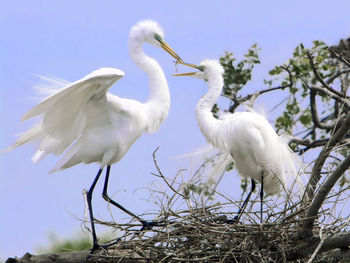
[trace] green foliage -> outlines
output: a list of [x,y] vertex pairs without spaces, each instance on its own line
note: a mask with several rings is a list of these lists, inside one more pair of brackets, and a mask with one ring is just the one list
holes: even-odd
[[39,248],[39,252],[42,253],[60,253],[70,251],[81,251],[91,249],[92,245],[92,244],[89,239],[88,235],[79,235],[73,238],[72,238],[61,240],[54,234],[52,232],[49,236],[50,243],[49,247],[43,248]]
[[190,193],[194,193],[194,194],[206,196],[208,199],[209,200],[213,200],[214,192],[213,187],[215,183],[213,180],[205,182],[199,183],[187,184],[185,190],[184,188],[184,192],[188,194]]
[[[206,196],[209,200],[213,200],[214,198],[215,191],[215,187],[217,183],[216,181],[212,179],[208,179],[207,181],[203,182],[198,182],[198,181],[191,183],[186,184],[186,185],[183,190],[185,195],[187,195],[187,196],[192,193],[197,195],[201,195]],[[216,159],[219,155],[216,155],[206,160],[199,170],[196,171],[196,173],[203,173],[203,171],[209,167],[211,167],[208,169],[213,169]],[[225,173],[233,169],[234,167],[234,162],[230,162],[225,169]]]
[[[315,128],[310,107],[310,89],[316,87],[323,87],[315,74],[310,62],[308,54],[312,54],[312,60],[317,71],[322,79],[329,82],[332,88],[339,90],[340,82],[338,73],[340,72],[339,61],[331,55],[328,47],[323,41],[313,41],[311,48],[307,48],[302,44],[296,47],[291,57],[287,62],[280,66],[275,67],[269,71],[269,79],[263,81],[268,89],[277,88],[288,95],[287,102],[283,103],[284,107],[274,123],[278,133],[287,134],[292,134],[298,131],[301,138],[313,141],[330,137],[331,130],[327,129],[319,129]],[[260,63],[258,54],[259,49],[255,43],[247,52],[242,60],[237,61],[233,53],[227,52],[220,58],[220,62],[224,69],[224,86],[222,96],[230,100],[230,108],[223,111],[231,111],[245,99],[240,94],[245,85],[252,79],[253,70],[256,65]],[[318,116],[320,120],[328,118],[334,118],[335,108],[335,102],[333,98],[325,94],[317,92],[317,102]],[[207,185],[192,186],[191,191],[198,193],[211,194]],[[350,149],[341,146],[336,152],[345,157],[350,154]],[[213,115],[217,118],[220,111],[219,105],[215,104],[212,109]],[[294,142],[289,145],[295,151],[300,151],[303,147]],[[349,181],[346,175],[339,184],[343,185]],[[242,188],[247,188],[247,183],[242,181]]]
[[[322,78],[328,78],[336,74],[336,61],[331,57],[327,45],[323,42],[314,40],[313,45],[310,49],[305,48],[303,44],[301,44],[295,48],[292,58],[282,66],[277,66],[269,72],[270,76],[275,78],[272,80],[264,82],[269,83],[271,87],[277,81],[283,86],[291,82],[293,83],[288,87],[290,95],[285,109],[277,119],[275,125],[278,131],[291,134],[296,123],[300,123],[304,128],[308,129],[312,123],[311,110],[310,112],[309,103],[302,107],[301,103],[305,97],[309,96],[310,87],[312,87],[319,84],[317,79],[311,67],[307,54],[309,52],[313,55],[313,59]],[[329,102],[331,98],[322,94],[321,95],[324,102]],[[327,111],[332,111],[334,105],[325,104],[327,105]]]
[[247,83],[252,77],[252,71],[255,65],[260,63],[258,52],[260,49],[256,46],[258,45],[254,43],[244,56],[244,59],[236,63],[235,64],[236,59],[232,53],[226,51],[224,56],[220,58],[220,62],[223,67],[225,71],[224,76],[224,83],[223,94],[227,96],[233,96],[237,94]]

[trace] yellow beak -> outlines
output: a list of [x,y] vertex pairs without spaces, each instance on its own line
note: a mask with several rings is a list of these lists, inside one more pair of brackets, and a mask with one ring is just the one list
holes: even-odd
[[184,73],[178,74],[174,74],[171,76],[191,76],[196,74],[196,72],[192,72],[188,73]]
[[[192,76],[196,74],[198,72],[190,72],[188,73],[174,74],[171,76]],[[180,63],[182,64],[186,66],[187,66],[200,70],[198,66],[194,64],[188,63],[182,62],[184,63]]]
[[186,66],[188,66],[199,70],[198,66],[194,64],[188,63],[182,62],[184,63],[180,63]]
[[174,59],[175,58],[177,63],[179,63],[184,64],[184,63],[180,56],[165,42],[166,41],[160,40],[161,48],[171,55]]

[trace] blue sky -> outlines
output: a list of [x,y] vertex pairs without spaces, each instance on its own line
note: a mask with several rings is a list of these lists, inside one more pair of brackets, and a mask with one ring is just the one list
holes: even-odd
[[[186,61],[197,63],[206,58],[218,58],[226,51],[234,52],[239,58],[255,42],[263,49],[260,53],[261,63],[255,71],[255,76],[250,88],[259,89],[264,87],[262,79],[271,68],[286,61],[291,55],[294,47],[302,42],[308,47],[314,39],[320,39],[330,44],[336,44],[340,39],[350,36],[349,1],[249,1],[104,1],[38,1],[17,1],[3,0],[0,12],[0,117],[3,124],[0,130],[0,149],[5,148],[15,140],[16,135],[32,124],[20,124],[21,116],[38,102],[36,92],[31,88],[39,82],[37,75],[55,76],[71,81],[77,80],[95,69],[108,66],[122,69],[126,75],[110,91],[121,96],[145,101],[148,91],[146,74],[134,65],[129,56],[127,46],[128,33],[132,25],[143,19],[154,19],[161,24],[165,32],[165,39]],[[63,172],[47,174],[59,158],[49,157],[37,164],[30,162],[35,150],[34,146],[30,145],[0,156],[0,260],[12,256],[21,256],[26,252],[35,253],[37,246],[44,246],[48,241],[48,233],[54,232],[63,238],[81,232],[80,223],[74,216],[83,217],[82,189],[89,187],[98,169],[98,165],[79,165]],[[172,157],[189,152],[203,145],[205,141],[196,123],[194,113],[195,105],[205,90],[205,85],[201,80],[171,77],[175,70],[172,60],[167,53],[153,47],[145,47],[145,51],[159,61],[167,77],[172,99],[169,116],[157,133],[141,137],[121,161],[113,166],[110,186],[111,192],[117,192],[116,199],[137,214],[153,207],[143,198],[145,186],[154,179],[149,173],[155,171],[152,160],[152,152],[159,146],[158,159],[164,173],[172,177],[180,167]],[[109,220],[106,205],[100,198],[101,188],[100,184],[96,190],[94,202],[95,213]],[[239,192],[239,178],[231,175],[224,191]],[[119,211],[112,209],[116,220],[127,217]],[[265,97],[265,101],[260,99],[261,106],[269,108],[271,101]]]

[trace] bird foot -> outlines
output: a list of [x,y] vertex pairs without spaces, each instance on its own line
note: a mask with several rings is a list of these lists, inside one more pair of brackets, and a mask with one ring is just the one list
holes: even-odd
[[[139,230],[142,231],[146,229],[151,231],[152,227],[159,226],[166,226],[166,225],[165,221],[140,221],[142,224],[143,225],[141,229]],[[167,222],[170,223],[174,223],[172,222]]]
[[239,222],[238,220],[238,216],[236,216],[232,219],[227,219],[225,222],[225,223],[230,224],[235,224]]
[[99,250],[103,250],[107,252],[108,255],[108,248],[114,245],[122,239],[118,238],[116,240],[110,243],[106,244],[98,244],[97,242],[93,244],[93,246],[87,258],[85,259],[87,260],[91,258],[91,257],[94,253],[95,252]]

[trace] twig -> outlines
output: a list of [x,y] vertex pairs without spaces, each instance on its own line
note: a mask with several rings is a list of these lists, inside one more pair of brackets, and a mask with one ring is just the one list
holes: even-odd
[[328,194],[331,190],[340,177],[344,174],[345,171],[349,169],[350,165],[350,155],[344,159],[326,180],[318,191],[309,208],[306,215],[309,219],[304,222],[302,231],[310,231],[312,230],[314,225],[315,219],[320,208],[324,202]]
[[344,94],[335,90],[328,85],[320,75],[316,68],[316,67],[313,61],[313,58],[310,52],[307,52],[308,60],[309,58],[309,63],[317,79],[322,85],[325,88],[329,91],[335,94],[340,97],[344,97]]
[[307,262],[308,263],[312,263],[312,262],[315,258],[320,250],[325,240],[325,238],[324,238],[322,233],[323,231],[323,227],[325,226],[321,226],[319,233],[320,241],[318,245],[314,251],[310,258]]
[[336,52],[333,48],[329,48],[329,51],[338,59],[342,62],[349,67],[350,67],[350,62],[347,60],[341,55]]
[[278,90],[282,90],[293,86],[293,80],[292,75],[288,67],[281,66],[281,68],[285,70],[289,75],[289,83],[285,85],[281,86],[274,87],[258,91],[254,93],[249,94],[243,97],[238,97],[240,98],[224,95],[226,94],[222,94],[221,96],[226,97],[232,100],[234,103],[227,111],[233,113],[236,108],[242,103],[252,99],[254,100],[259,96],[266,93]]
[[160,147],[158,147],[154,150],[153,155],[153,161],[158,172],[160,177],[164,180],[167,185],[171,190],[179,195],[184,198],[186,197],[173,188],[172,184],[169,184],[169,183],[165,177],[164,176],[159,167],[157,163],[156,157],[156,153]]
[[338,72],[331,77],[325,82],[328,84],[330,84],[336,79],[340,76],[344,74],[350,73],[350,69],[346,69],[348,70],[342,70]]
[[311,89],[310,92],[310,106],[312,119],[315,126],[321,129],[330,129],[334,127],[334,124],[327,124],[321,123],[318,117],[317,109],[316,104],[316,91],[313,89]]
[[345,98],[342,96],[338,96],[337,94],[333,93],[326,89],[322,87],[314,86],[313,86],[309,89],[313,89],[323,94],[328,96],[345,105],[346,105],[349,109],[350,105],[349,99]]
[[342,140],[342,138],[346,135],[350,128],[350,114],[348,114],[344,121],[338,130],[331,137],[327,144],[325,146],[319,154],[317,158],[314,166],[312,170],[310,181],[310,184],[307,190],[308,193],[310,198],[313,197],[314,191],[315,188],[317,184],[321,177],[321,175],[320,174],[324,164],[329,155],[331,151],[338,142]]

